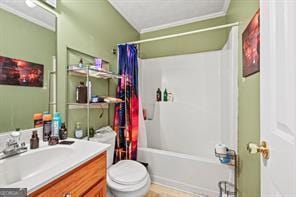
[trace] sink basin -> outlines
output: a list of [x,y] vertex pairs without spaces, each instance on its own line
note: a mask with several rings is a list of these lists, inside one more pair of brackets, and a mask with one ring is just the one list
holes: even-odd
[[63,175],[100,154],[107,150],[110,145],[106,144],[68,138],[68,140],[75,141],[75,143],[68,145],[60,145],[48,146],[47,143],[40,142],[40,148],[23,153],[15,156],[0,160],[0,188],[27,188],[28,194],[29,194],[47,184]]
[[33,176],[39,173],[47,170],[57,165],[61,165],[62,161],[73,154],[73,149],[69,147],[64,147],[58,146],[56,147],[50,147],[42,148],[38,150],[34,151],[30,151],[23,154],[8,158],[0,161],[0,187],[21,181]]

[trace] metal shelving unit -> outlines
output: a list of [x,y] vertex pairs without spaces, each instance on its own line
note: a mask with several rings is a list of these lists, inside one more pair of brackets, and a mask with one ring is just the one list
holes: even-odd
[[[91,64],[84,64],[84,67],[79,67],[79,65],[77,64],[73,64],[69,65],[68,63],[67,70],[67,80],[69,80],[69,76],[75,76],[79,77],[86,78],[86,84],[89,84],[90,78],[97,79],[101,79],[108,80],[108,93],[109,91],[109,87],[110,79],[117,80],[122,78],[121,76],[111,72],[105,70],[101,70],[95,69],[93,65]],[[82,109],[86,109],[87,111],[87,137],[89,140],[90,120],[90,109],[108,109],[110,104],[122,103],[124,102],[125,104],[125,101],[113,101],[109,102],[91,103],[90,101],[89,94],[87,94],[87,103],[83,103],[67,102],[67,118],[69,122],[68,116],[69,110]],[[75,54],[81,54],[81,56],[87,56],[90,58],[88,59],[93,59],[98,58],[93,56],[79,51],[68,47],[68,50],[73,51],[75,51]],[[68,91],[68,84],[67,86],[67,93]],[[69,64],[69,60],[68,58],[68,62]],[[86,91],[89,92],[89,90]]]
[[238,168],[239,170],[238,161],[238,156],[235,150],[233,150],[229,149],[227,154],[221,154],[216,152],[216,149],[215,151],[215,155],[220,161],[227,157],[231,158],[230,159],[230,162],[224,165],[226,165],[233,166],[234,170],[234,183],[231,183],[227,181],[220,181],[218,184],[218,185],[220,192],[220,197],[225,196],[229,197],[234,196],[232,197],[237,197],[237,193],[238,191],[237,186]]
[[122,77],[118,75],[108,71],[102,70],[98,70],[91,68],[94,65],[88,64],[87,67],[83,67],[81,68],[77,65],[70,65],[68,69],[67,70],[70,75],[84,77],[89,77],[101,79],[118,79],[122,78]]

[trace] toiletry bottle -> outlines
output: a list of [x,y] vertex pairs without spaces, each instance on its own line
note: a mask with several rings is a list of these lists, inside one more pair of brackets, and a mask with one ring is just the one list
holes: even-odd
[[48,141],[49,138],[52,133],[52,118],[51,114],[44,114],[43,117],[43,141]]
[[39,138],[36,130],[35,129],[32,133],[32,136],[30,140],[30,149],[35,149],[39,148]]
[[63,124],[62,122],[62,125],[60,129],[59,130],[59,136],[60,140],[64,140],[68,137],[68,133],[67,129],[64,122]]
[[168,93],[166,88],[164,92],[164,97],[163,101],[167,102],[168,100]]
[[84,82],[80,82],[80,84],[76,89],[76,102],[79,103],[87,103],[87,88],[84,84]]
[[78,122],[76,123],[75,132],[75,138],[82,139],[83,137],[83,131],[80,125],[80,122]]
[[156,93],[156,101],[159,102],[161,101],[162,95],[160,94],[162,94],[160,89],[159,87]]
[[43,117],[42,113],[35,113],[33,117],[34,119],[34,128],[41,127],[43,126]]
[[173,95],[170,91],[168,94],[168,100],[169,102],[173,102],[174,98],[173,100]]
[[57,136],[50,136],[48,141],[48,145],[55,145],[59,143],[59,137]]
[[79,62],[79,67],[82,68],[84,67],[82,57]]
[[97,70],[101,70],[102,68],[102,59],[98,58],[95,58],[95,66]]
[[89,130],[89,135],[90,139],[92,137],[94,137],[95,133],[95,131],[93,127],[92,126]]
[[59,130],[61,127],[61,119],[59,111],[58,113],[57,111],[54,115],[54,117],[52,123],[52,135],[55,136],[59,136]]
[[143,108],[143,109],[142,113],[143,111],[143,116],[144,120],[147,120],[147,109]]

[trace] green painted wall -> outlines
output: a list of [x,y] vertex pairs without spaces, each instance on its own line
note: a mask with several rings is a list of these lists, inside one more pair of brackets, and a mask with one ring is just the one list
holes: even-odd
[[[66,115],[67,106],[66,104],[68,99],[66,93],[67,82],[69,85],[69,97],[73,97],[75,93],[74,88],[81,79],[77,78],[67,80],[66,74],[67,59],[68,55],[67,51],[67,47],[70,47],[93,56],[100,57],[109,62],[113,71],[117,71],[116,59],[117,61],[117,56],[112,54],[112,49],[117,47],[117,43],[139,39],[139,35],[121,16],[108,2],[107,0],[89,1],[78,1],[60,0],[58,6],[58,10],[59,14],[58,19],[58,31],[57,35],[58,45],[58,105],[58,109],[62,114],[64,119]],[[73,135],[73,128],[76,121],[82,122],[83,128],[86,128],[86,110],[82,109],[69,111],[69,119],[68,126],[70,134]],[[101,119],[98,118],[100,111],[96,110],[91,110],[91,115],[93,118],[90,126],[97,127],[112,123],[113,111],[111,106],[109,116],[106,112]],[[93,89],[98,95],[115,94],[115,81],[110,81],[110,87],[108,88],[106,81],[96,81],[96,84],[93,84]],[[72,57],[69,61],[71,63],[75,63]]]
[[[140,54],[143,59],[183,54],[195,53],[204,51],[215,50],[221,49],[224,45],[227,39],[228,35],[228,30],[226,29],[219,30],[190,35],[177,38],[158,41],[141,44],[140,49]],[[226,22],[226,17],[220,17],[214,19],[193,23],[175,27],[147,33],[141,34],[141,40],[144,39],[167,35],[184,32],[215,26],[225,24]]]
[[[116,57],[111,52],[117,43],[175,33],[224,24],[229,22],[240,21],[239,60],[239,73],[238,77],[239,83],[239,150],[241,169],[239,180],[239,187],[241,196],[252,197],[260,196],[260,166],[259,157],[249,155],[245,150],[245,145],[250,141],[259,142],[259,73],[245,79],[241,78],[241,33],[248,22],[258,7],[258,0],[232,0],[227,16],[158,31],[139,35],[111,6],[106,0],[94,1],[78,1],[60,0],[58,7],[59,14],[57,36],[58,43],[57,47],[58,57],[58,109],[65,119],[67,97],[66,96],[66,83],[67,47],[71,47],[89,54],[103,58],[111,63],[112,70],[116,71]],[[51,57],[55,50],[55,35],[51,32],[0,10],[0,55],[8,56],[45,64],[47,70],[51,63]],[[37,111],[43,111],[47,109],[48,90],[46,89],[0,86],[1,95],[0,106],[0,131],[8,130],[16,127],[27,128],[32,126],[32,114]],[[141,57],[148,58],[191,53],[221,49],[227,38],[228,30],[220,30],[174,39],[166,40],[148,44],[143,44],[140,49]],[[115,83],[111,83],[110,90],[104,81],[95,83],[97,94],[115,93]],[[75,121],[85,121],[85,110],[70,111],[71,129]],[[107,112],[100,121],[96,117],[97,111],[93,111],[94,118],[92,126],[100,126],[108,123],[108,119],[112,118],[112,109],[110,109],[109,118]],[[75,86],[81,79],[76,79],[69,81],[71,88]],[[24,30],[30,27],[30,35]],[[49,34],[47,36],[41,36],[40,32]],[[69,94],[74,94],[70,90]],[[13,104],[8,104],[9,100]]]
[[240,164],[241,168],[239,180],[239,188],[241,196],[246,197],[260,197],[260,160],[259,155],[250,155],[246,150],[246,143],[253,142],[259,143],[260,139],[260,90],[259,86],[260,80],[260,75],[258,73],[246,78],[242,78],[242,41],[241,36],[243,31],[259,7],[259,0],[232,0],[227,15],[227,22],[233,22],[238,21],[240,22],[239,31],[239,48],[238,55],[239,53],[238,72],[239,96],[239,107],[238,111],[239,121],[238,119],[239,133],[238,137]]
[[[232,0],[228,11],[226,17],[220,17],[215,19],[198,22],[172,28],[141,34],[141,39],[143,39],[182,32],[188,31],[196,29],[214,26],[227,23],[240,21],[239,32],[239,49],[238,54],[239,60],[238,65],[239,101],[238,113],[239,118],[238,123],[238,144],[240,163],[239,190],[240,196],[247,197],[255,197],[260,196],[260,161],[258,155],[249,155],[246,150],[246,144],[251,141],[259,143],[260,138],[259,125],[260,116],[259,111],[259,73],[256,74],[244,79],[242,77],[242,66],[241,35],[243,30],[257,10],[259,6],[259,0]],[[229,30],[218,30],[199,34],[149,43],[141,44],[141,58],[150,58],[184,54],[221,49],[224,45],[227,39]]]
[[18,128],[33,128],[33,113],[47,111],[48,103],[48,79],[47,75],[52,63],[52,56],[55,56],[56,52],[56,33],[46,29],[30,22],[10,13],[0,9],[0,25],[1,29],[0,34],[0,55],[13,58],[26,60],[32,62],[44,64],[45,70],[44,88],[26,87],[11,86],[5,85],[0,85],[0,132],[9,131]]

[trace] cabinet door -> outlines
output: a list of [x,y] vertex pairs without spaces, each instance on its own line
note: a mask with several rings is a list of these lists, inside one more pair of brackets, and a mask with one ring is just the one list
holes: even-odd
[[81,196],[89,191],[95,185],[106,179],[106,153],[104,153],[99,156],[94,158],[90,161],[82,165],[71,171],[65,175],[48,184],[42,188],[36,191],[29,195],[31,197],[56,197],[69,196],[76,197]]
[[97,184],[92,187],[84,196],[85,197],[106,197],[106,181],[105,179],[101,181]]

